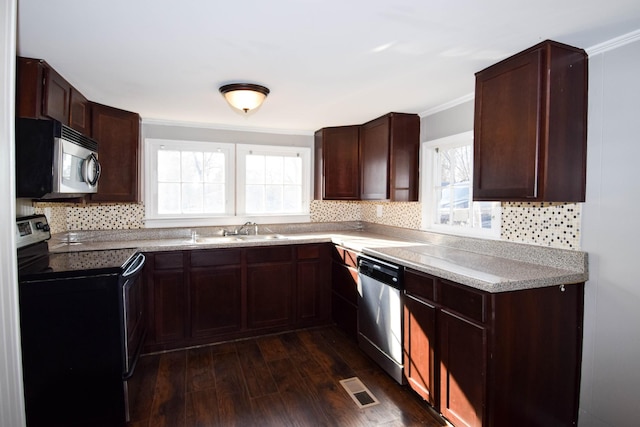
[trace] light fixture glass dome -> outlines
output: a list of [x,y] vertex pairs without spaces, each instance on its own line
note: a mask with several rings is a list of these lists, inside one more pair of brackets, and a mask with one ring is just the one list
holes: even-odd
[[219,90],[231,106],[246,113],[260,106],[270,91],[269,89],[261,85],[245,83],[235,83],[222,86]]

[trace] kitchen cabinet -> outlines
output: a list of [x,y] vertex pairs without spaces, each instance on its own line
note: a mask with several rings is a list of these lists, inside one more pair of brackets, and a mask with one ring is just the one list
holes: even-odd
[[357,329],[358,307],[358,282],[357,259],[358,253],[339,246],[334,246],[331,267],[331,302],[332,318],[336,325],[346,333],[351,338],[357,341],[358,333]]
[[176,252],[167,252],[152,254],[147,254],[147,264],[145,268],[145,275],[147,290],[146,294],[149,298],[147,311],[149,315],[148,328],[148,339],[155,343],[176,342],[182,341],[187,335],[187,325],[185,320],[187,311],[187,294],[185,286],[184,267],[184,256],[182,251]]
[[497,293],[488,293],[407,268],[405,272],[405,368],[409,385],[456,426],[526,425],[533,426],[560,426],[575,425],[577,419],[581,357],[584,283]]
[[139,186],[140,178],[140,116],[136,113],[126,111],[95,103],[91,103],[92,123],[92,137],[98,141],[99,147],[99,158],[102,168],[97,193],[89,196],[89,202],[125,202],[138,203],[140,196]]
[[224,249],[222,250],[200,250],[189,253],[190,265],[189,273],[190,301],[190,316],[191,336],[195,338],[205,338],[238,331],[242,328],[241,283],[242,276],[241,249]]
[[548,40],[476,73],[474,136],[474,200],[570,202],[583,202],[585,198],[588,60],[584,50]]
[[37,59],[18,57],[16,75],[16,117],[26,117],[44,119],[55,119],[87,136],[91,136],[91,126],[88,100],[67,81],[43,60]]
[[271,247],[247,249],[247,328],[254,330],[282,326],[286,326],[292,323],[293,315],[294,293],[292,247],[288,246]]
[[311,244],[296,246],[297,269],[296,274],[297,287],[295,321],[296,326],[309,326],[329,321],[331,313],[331,290],[329,285],[330,279],[330,245]]
[[418,166],[420,119],[416,114],[390,113],[362,125],[324,128],[315,132],[315,198],[325,200],[373,200],[418,201]]
[[390,113],[362,125],[360,132],[360,162],[361,181],[360,200],[418,201],[418,171],[420,118],[414,114]]
[[315,136],[315,198],[319,200],[358,200],[360,196],[359,126],[343,126],[326,128],[316,131]]
[[263,247],[208,249],[149,253],[146,273],[149,314],[149,332],[144,352],[159,351],[211,343],[309,326],[325,325],[330,321],[329,244],[308,244],[304,245],[278,245]]

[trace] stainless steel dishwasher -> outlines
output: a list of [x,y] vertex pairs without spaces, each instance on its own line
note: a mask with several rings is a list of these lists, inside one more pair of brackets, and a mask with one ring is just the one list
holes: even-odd
[[403,267],[373,258],[361,255],[358,259],[359,302],[358,309],[358,346],[375,361],[396,381],[401,384],[406,383],[403,373],[403,322],[401,293],[403,285]]

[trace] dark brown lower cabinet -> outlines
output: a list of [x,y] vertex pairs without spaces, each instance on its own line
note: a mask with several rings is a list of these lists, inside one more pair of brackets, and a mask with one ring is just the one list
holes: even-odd
[[555,427],[577,425],[581,360],[584,283],[496,293],[489,293],[451,282],[420,272],[407,269],[405,273],[405,372],[410,386],[430,404],[456,426],[510,426]]
[[331,315],[333,320],[339,328],[343,330],[352,339],[357,340],[358,292],[357,285],[358,281],[357,260],[358,253],[351,251],[340,246],[334,246],[331,267]]
[[306,245],[283,245],[266,247],[210,249],[149,253],[145,276],[148,293],[149,331],[144,352],[181,348],[308,326],[322,325],[330,322],[330,244],[310,244]]

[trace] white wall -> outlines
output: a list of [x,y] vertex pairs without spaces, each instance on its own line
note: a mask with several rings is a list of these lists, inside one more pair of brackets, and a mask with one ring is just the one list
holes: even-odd
[[636,32],[630,43],[596,54],[590,54],[588,153],[586,202],[583,207],[582,234],[582,249],[589,253],[590,278],[585,289],[585,314],[582,381],[579,423],[580,427],[629,426],[640,426],[640,404],[637,399],[640,386],[640,274],[636,269],[640,264],[640,226],[636,223],[640,209],[640,180],[637,175],[640,158],[640,32]]
[[18,297],[15,236],[15,216],[14,145],[13,141],[14,127],[14,99],[16,28],[16,18],[17,0],[3,0],[0,4],[0,200],[2,204],[0,211],[0,427],[17,427],[25,425],[19,332]]

